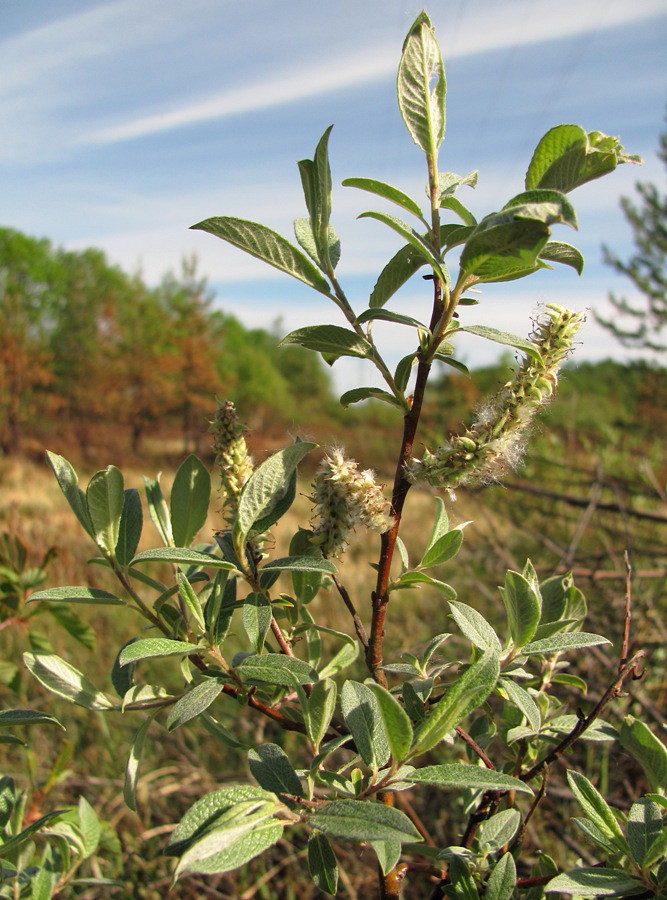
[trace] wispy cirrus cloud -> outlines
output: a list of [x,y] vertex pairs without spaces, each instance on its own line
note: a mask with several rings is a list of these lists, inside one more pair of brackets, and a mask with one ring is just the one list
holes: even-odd
[[[276,69],[251,83],[242,83],[151,112],[95,129],[81,136],[80,144],[108,144],[141,138],[178,128],[290,103],[309,97],[363,85],[392,75],[396,67],[396,38],[389,15],[383,20],[379,9],[374,43],[368,43],[366,32],[358,28],[357,11],[342,7],[336,12],[343,20],[350,19],[348,32],[343,21],[340,31],[346,35],[348,46],[359,45],[355,51],[344,50],[335,42],[322,44],[316,62],[297,53],[290,69]],[[448,30],[445,16],[437,11],[433,16],[447,59],[572,37],[665,15],[663,0],[647,0],[638,8],[631,8],[626,4],[600,3],[595,0],[564,0],[555,8],[552,0],[511,0],[502,4],[485,1],[465,10],[454,32]],[[368,8],[369,21],[373,21],[373,10]]]

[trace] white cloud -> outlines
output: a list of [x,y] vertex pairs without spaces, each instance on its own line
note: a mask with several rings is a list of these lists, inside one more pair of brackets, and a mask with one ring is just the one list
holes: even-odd
[[[250,84],[238,85],[165,108],[162,104],[160,110],[97,129],[81,136],[80,144],[106,144],[139,138],[201,122],[221,119],[243,112],[269,108],[309,97],[364,84],[394,74],[397,52],[395,35],[368,46],[366,32],[358,27],[347,34],[340,21],[336,32],[345,33],[347,45],[363,42],[358,50],[341,54],[335,40],[332,44],[334,53],[323,43],[317,64],[312,64],[302,51],[297,51],[291,69],[271,72]],[[450,39],[445,15],[434,15],[434,22],[442,19],[441,40],[446,59],[563,38],[651,18],[664,13],[663,0],[646,0],[640,8],[631,8],[626,4],[602,5],[591,0],[562,0],[555,15],[552,0],[514,0],[514,2],[477,4],[468,8],[456,33],[456,42]],[[390,18],[378,22],[378,31],[386,31]],[[343,20],[351,13],[343,7],[339,12]]]

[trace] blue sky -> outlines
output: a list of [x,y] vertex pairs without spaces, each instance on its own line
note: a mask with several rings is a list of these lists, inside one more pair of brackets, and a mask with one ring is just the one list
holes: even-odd
[[[378,272],[401,241],[375,220],[355,221],[358,213],[383,206],[371,196],[339,185],[346,176],[366,176],[388,181],[416,197],[423,196],[424,164],[401,121],[395,102],[395,73],[403,37],[422,4],[391,0],[95,0],[2,0],[0,15],[0,93],[2,208],[0,223],[70,248],[101,247],[111,260],[155,283],[168,269],[178,270],[182,256],[196,251],[221,305],[248,325],[269,327],[280,316],[286,331],[303,324],[342,323],[326,299],[208,235],[187,228],[208,216],[228,214],[260,221],[290,237],[294,218],[304,213],[296,160],[311,155],[325,127],[334,122],[330,148],[334,185],[334,222],[343,242],[339,276],[356,310],[362,311]],[[619,136],[628,150],[646,157],[642,169],[630,165],[573,193],[581,234],[560,227],[555,237],[578,244],[588,262],[581,279],[564,267],[518,282],[485,288],[480,305],[465,311],[466,319],[525,334],[540,302],[605,310],[608,289],[628,292],[628,285],[600,263],[603,240],[622,256],[631,252],[631,236],[617,202],[639,179],[665,182],[655,151],[665,112],[667,17],[663,0],[434,0],[428,7],[444,55],[448,81],[447,134],[439,162],[442,171],[481,171],[477,190],[466,190],[465,200],[479,215],[495,210],[523,187],[523,175],[535,144],[550,126],[566,121]],[[630,355],[589,320],[578,358]],[[423,282],[416,278],[391,301],[396,309],[425,316],[429,298]],[[404,329],[377,329],[377,338],[391,360],[403,355],[412,336]],[[467,336],[460,353],[472,365],[495,359],[498,347]],[[341,387],[372,382],[358,362],[339,362],[334,369]]]

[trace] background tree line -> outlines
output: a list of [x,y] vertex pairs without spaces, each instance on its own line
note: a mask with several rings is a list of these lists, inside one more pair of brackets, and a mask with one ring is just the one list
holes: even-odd
[[[316,416],[334,405],[328,374],[313,355],[295,346],[276,348],[276,335],[261,329],[246,330],[234,317],[212,307],[214,295],[197,270],[197,258],[183,260],[180,273],[167,273],[156,288],[148,287],[139,273],[130,275],[110,263],[100,249],[69,251],[9,228],[0,228],[0,449],[7,454],[17,453],[26,434],[38,436],[56,428],[85,453],[96,433],[112,428],[138,451],[149,430],[178,429],[189,446],[197,445],[216,394],[233,395],[241,413],[258,429],[274,424],[283,429],[297,413]],[[273,421],[263,421],[270,407]]]

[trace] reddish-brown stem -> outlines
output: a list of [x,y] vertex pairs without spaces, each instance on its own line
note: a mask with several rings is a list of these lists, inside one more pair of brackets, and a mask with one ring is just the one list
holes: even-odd
[[332,579],[345,605],[352,617],[356,634],[365,650],[368,648],[369,643],[367,635],[363,624],[351,599],[347,590],[340,580],[337,575],[332,575]]

